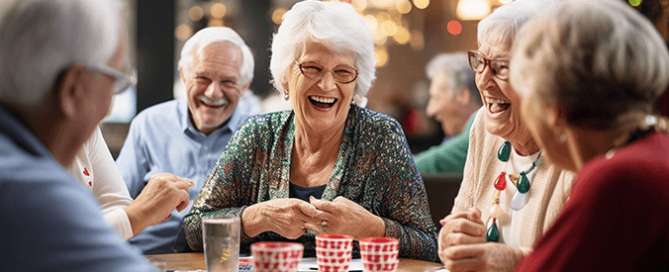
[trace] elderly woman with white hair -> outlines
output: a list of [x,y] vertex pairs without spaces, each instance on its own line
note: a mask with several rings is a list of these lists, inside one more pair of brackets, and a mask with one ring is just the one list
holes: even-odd
[[295,4],[287,13],[273,40],[270,66],[274,85],[293,104],[293,110],[257,116],[247,121],[235,135],[208,178],[190,213],[184,220],[189,244],[193,250],[202,250],[201,216],[232,213],[240,213],[242,226],[241,252],[248,252],[250,244],[256,241],[280,241],[291,240],[303,243],[305,256],[315,256],[315,235],[319,233],[349,234],[356,240],[368,237],[394,237],[400,240],[399,257],[437,261],[436,227],[432,223],[425,190],[400,125],[391,117],[351,104],[355,94],[365,95],[374,79],[375,64],[373,39],[362,18],[349,3],[306,1]]
[[519,267],[520,271],[662,271],[669,269],[669,218],[665,215],[669,207],[669,139],[666,119],[651,115],[653,105],[669,84],[669,55],[662,38],[650,22],[622,1],[570,1],[559,6],[532,22],[514,48],[511,69],[511,81],[522,97],[522,114],[537,142],[556,166],[578,172],[571,195],[562,215],[536,245],[534,253],[524,258]]
[[445,266],[451,271],[477,271],[481,270],[512,271],[523,256],[530,253],[535,243],[560,215],[569,195],[574,175],[556,168],[548,160],[542,160],[541,151],[520,115],[520,98],[508,81],[510,51],[519,30],[526,22],[557,2],[552,0],[520,0],[500,7],[478,24],[478,51],[469,51],[469,63],[476,72],[476,81],[484,106],[478,113],[470,132],[469,148],[461,186],[451,214],[441,221],[442,227],[439,237],[439,255]]

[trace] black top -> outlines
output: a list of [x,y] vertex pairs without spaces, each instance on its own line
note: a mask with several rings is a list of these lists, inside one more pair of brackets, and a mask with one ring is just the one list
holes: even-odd
[[296,185],[290,181],[289,190],[289,198],[298,198],[307,202],[310,202],[309,197],[312,196],[316,198],[316,199],[320,199],[325,189],[327,184],[319,186],[313,187],[304,187]]

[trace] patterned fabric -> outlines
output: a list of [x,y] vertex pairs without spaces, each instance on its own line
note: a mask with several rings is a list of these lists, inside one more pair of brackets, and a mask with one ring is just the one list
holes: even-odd
[[[400,242],[400,257],[434,261],[438,261],[436,234],[437,230],[432,221],[422,180],[415,166],[401,126],[392,117],[352,105],[347,117],[346,125],[335,167],[321,199],[332,201],[339,195],[353,201],[385,220],[385,236],[398,238]],[[264,201],[280,198],[288,198],[291,155],[294,138],[294,115],[291,110],[252,117],[247,121],[235,135],[206,181],[191,210],[184,220],[189,246],[195,250],[203,250],[202,240],[201,217],[214,214],[237,213],[241,215],[245,207]],[[241,253],[248,253],[252,243],[258,241],[287,241],[287,239],[273,232],[266,232],[252,238],[245,236],[242,226]],[[304,244],[304,257],[315,257],[315,233],[310,231],[295,241]],[[359,256],[356,242],[353,256]]]

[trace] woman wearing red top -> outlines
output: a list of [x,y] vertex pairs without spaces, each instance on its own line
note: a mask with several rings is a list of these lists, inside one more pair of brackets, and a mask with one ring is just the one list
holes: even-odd
[[656,271],[669,269],[669,178],[669,142],[666,119],[650,115],[654,104],[669,84],[669,56],[663,40],[649,21],[621,1],[570,1],[560,5],[529,23],[514,48],[510,68],[510,81],[522,98],[521,113],[536,140],[544,151],[544,156],[558,166],[579,173],[563,213],[538,242],[532,254],[522,259],[518,271]]

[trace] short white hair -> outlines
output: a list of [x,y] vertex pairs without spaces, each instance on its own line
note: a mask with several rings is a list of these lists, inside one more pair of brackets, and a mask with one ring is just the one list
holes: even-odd
[[118,48],[121,28],[120,17],[123,3],[116,0],[19,0],[5,6],[0,24],[0,101],[30,106],[40,102],[47,93],[52,90],[60,73],[65,69],[77,63],[88,65],[105,65]]
[[364,96],[368,91],[375,77],[376,59],[374,55],[374,44],[372,34],[361,17],[350,4],[338,2],[304,1],[295,4],[289,11],[284,14],[283,21],[274,35],[271,48],[272,54],[270,64],[270,70],[273,78],[272,83],[279,92],[285,92],[282,84],[288,80],[288,74],[295,60],[303,53],[308,42],[314,42],[322,44],[330,50],[337,53],[350,52],[354,54],[359,73],[356,86],[355,93]]
[[495,44],[505,44],[511,46],[516,37],[517,33],[527,21],[544,11],[562,1],[559,0],[518,0],[502,6],[496,9],[487,17],[480,21],[477,27],[477,39],[479,46],[483,42],[489,42]]
[[652,111],[653,105],[669,84],[669,54],[662,38],[649,21],[631,7],[618,0],[569,1],[542,15],[522,30],[522,36],[514,47],[510,67],[510,82],[521,96],[536,95],[545,105],[554,105],[565,112],[567,123],[577,127],[598,130],[607,130],[623,126],[634,118],[643,117]]
[[464,87],[468,88],[472,98],[477,104],[481,104],[480,94],[476,85],[475,73],[469,65],[467,53],[463,52],[455,52],[453,53],[441,53],[431,59],[425,68],[427,76],[431,80],[440,73],[445,73],[449,80],[450,86],[454,91]]
[[250,49],[239,35],[233,30],[227,27],[207,27],[197,32],[197,33],[187,40],[181,51],[180,59],[178,63],[179,69],[186,74],[192,67],[193,61],[196,56],[200,57],[204,48],[213,43],[228,42],[239,48],[242,54],[242,65],[239,72],[243,84],[247,84],[253,79],[254,65],[254,59]]

